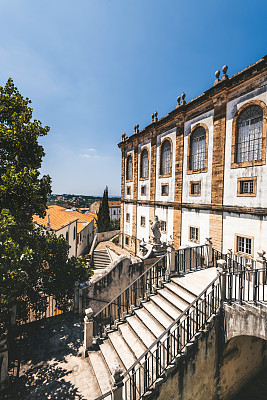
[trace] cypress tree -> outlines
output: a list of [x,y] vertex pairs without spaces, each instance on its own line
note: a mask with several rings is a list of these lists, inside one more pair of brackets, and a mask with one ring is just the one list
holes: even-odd
[[98,216],[98,232],[105,232],[110,230],[111,228],[109,211],[108,198],[108,188],[107,185],[104,191],[102,200],[100,206]]

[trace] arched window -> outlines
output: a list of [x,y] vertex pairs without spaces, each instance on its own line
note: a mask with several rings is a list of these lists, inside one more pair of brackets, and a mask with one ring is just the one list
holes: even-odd
[[193,131],[193,132],[191,136],[190,143],[190,170],[200,170],[205,168],[205,159],[206,137],[206,132],[204,127],[200,126]]
[[126,180],[132,180],[132,157],[130,154],[127,158],[126,167]]
[[162,145],[161,148],[161,152],[160,169],[160,173],[161,175],[165,175],[170,174],[171,170],[171,144],[169,140],[165,140]]
[[262,156],[262,131],[263,111],[261,107],[257,105],[251,105],[244,110],[240,115],[238,119],[237,128],[237,143],[236,162],[240,163],[241,162],[257,160],[261,160]]
[[148,178],[148,150],[146,149],[144,149],[141,154],[141,163],[140,174],[141,178]]

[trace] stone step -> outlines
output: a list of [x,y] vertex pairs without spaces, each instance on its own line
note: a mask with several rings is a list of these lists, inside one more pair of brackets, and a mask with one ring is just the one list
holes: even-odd
[[183,299],[177,296],[171,291],[166,287],[167,288],[160,289],[157,291],[159,295],[163,297],[164,299],[177,308],[180,313],[181,313],[188,307],[189,303]]
[[120,365],[126,370],[131,367],[131,366],[136,360],[136,359],[133,353],[130,349],[125,341],[119,331],[114,331],[109,334],[109,338],[111,342],[113,347],[116,351],[117,355],[120,360]]
[[102,356],[102,355],[101,351],[91,351],[87,354],[90,360],[92,366],[102,394],[107,393],[110,389],[110,372]]
[[164,311],[168,316],[174,320],[181,314],[181,310],[180,310],[162,296],[158,295],[154,295],[150,296],[150,301],[154,303]]
[[112,367],[116,364],[119,364],[123,370],[123,372],[125,372],[125,368],[111,342],[109,338],[106,339],[102,341],[104,342],[100,344],[100,348],[111,375],[112,371]]
[[135,313],[137,316],[141,321],[153,334],[156,338],[160,336],[164,331],[165,329],[163,325],[157,320],[155,320],[148,311],[145,308],[135,309]]
[[170,326],[173,321],[173,319],[169,317],[167,313],[165,312],[159,307],[154,303],[150,301],[146,302],[143,302],[142,304],[144,309],[146,309],[155,320],[155,321],[159,321],[162,326],[166,329]]
[[146,326],[142,322],[136,315],[134,315],[127,318],[126,319],[127,323],[133,331],[135,333],[145,346],[147,349],[156,339],[156,338]]
[[190,304],[195,300],[196,296],[182,286],[177,283],[177,282],[172,281],[164,285],[171,291],[184,300],[189,304]]
[[131,328],[128,323],[123,323],[118,326],[118,328],[123,338],[127,344],[129,348],[133,351],[136,358],[138,358],[146,351],[146,347],[140,339],[139,337]]

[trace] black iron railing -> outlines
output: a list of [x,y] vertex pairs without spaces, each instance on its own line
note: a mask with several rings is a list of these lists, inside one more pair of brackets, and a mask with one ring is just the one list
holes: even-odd
[[261,302],[267,300],[267,294],[266,287],[267,279],[266,268],[262,269],[250,269],[239,271],[230,272],[226,272],[225,277],[225,301],[229,302],[229,303],[237,301],[241,302]]
[[224,254],[219,251],[215,249],[212,249],[212,255],[213,261],[212,263],[215,267],[218,260],[222,259],[226,261],[226,267],[230,272],[241,271],[246,269],[249,264],[253,270],[256,266],[256,260],[252,259],[235,254],[232,253]]
[[176,251],[175,258],[175,272],[179,273],[191,271],[202,268],[207,266],[208,246],[206,245],[200,245],[193,247],[189,247]]
[[166,255],[164,255],[151,266],[131,284],[108,304],[99,311],[94,317],[94,337],[104,337],[106,329],[112,329],[116,322],[124,319],[124,316],[131,312],[131,307],[138,307],[143,299],[153,291],[153,286],[159,286],[160,280],[165,279],[166,269]]

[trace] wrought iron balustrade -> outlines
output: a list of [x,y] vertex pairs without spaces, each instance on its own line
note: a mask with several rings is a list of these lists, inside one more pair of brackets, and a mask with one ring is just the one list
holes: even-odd
[[208,254],[208,245],[198,245],[200,246],[188,247],[181,249],[177,250],[175,256],[175,272],[179,273],[191,271],[208,266],[207,260]]
[[108,304],[99,311],[94,317],[94,337],[101,337],[105,334],[105,330],[113,327],[116,321],[120,321],[123,320],[125,315],[130,314],[131,310],[131,307],[136,307],[140,305],[140,302],[153,292],[153,286],[159,286],[161,280],[165,279],[166,271],[166,255],[164,255],[151,266],[131,284]]

